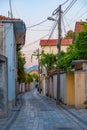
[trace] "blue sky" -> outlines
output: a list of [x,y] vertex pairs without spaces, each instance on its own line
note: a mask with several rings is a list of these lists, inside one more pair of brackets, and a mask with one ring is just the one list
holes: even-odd
[[[12,9],[13,15],[15,18],[19,18],[21,19],[25,22],[26,26],[30,26],[38,23],[46,19],[47,19],[47,17],[51,16],[52,12],[61,4],[67,0],[11,0],[12,5]],[[23,47],[23,52],[25,53],[27,60],[28,61],[26,66],[32,65],[30,62],[30,56],[33,52],[33,51],[39,47],[39,43],[41,38],[42,37],[50,32],[51,27],[53,24],[53,22],[52,21],[48,21],[43,24],[27,30],[26,39],[26,43],[24,49]],[[64,26],[62,26],[62,30],[63,34],[65,29],[66,31],[71,29],[74,30],[76,20],[77,21],[83,20],[87,19],[87,0],[77,0],[77,1],[64,17]],[[0,0],[0,15],[3,15],[8,16],[8,10],[10,9],[9,4],[9,0]],[[62,5],[62,10],[64,11],[72,0],[69,0],[63,7]],[[53,38],[57,38],[57,33],[55,33],[52,37]],[[34,62],[33,65],[38,64],[37,63],[37,62],[34,58]],[[57,32],[57,30],[55,31]],[[48,38],[47,36],[46,38]],[[35,42],[36,41],[38,42]],[[35,44],[32,44],[33,43]]]

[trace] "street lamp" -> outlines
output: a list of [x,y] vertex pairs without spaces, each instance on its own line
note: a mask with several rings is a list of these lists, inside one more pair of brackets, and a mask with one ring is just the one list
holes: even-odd
[[46,18],[49,20],[56,21],[57,21],[57,20],[51,17]]

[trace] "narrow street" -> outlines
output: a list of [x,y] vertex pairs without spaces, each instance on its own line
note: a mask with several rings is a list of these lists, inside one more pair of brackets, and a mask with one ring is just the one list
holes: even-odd
[[64,112],[60,107],[56,106],[55,102],[51,101],[49,98],[42,95],[38,95],[36,90],[32,90],[31,92],[28,92],[23,95],[23,105],[20,112],[19,113],[16,119],[10,127],[9,130],[87,130],[83,128],[87,128],[82,124],[77,122],[77,120],[72,118],[65,113]]

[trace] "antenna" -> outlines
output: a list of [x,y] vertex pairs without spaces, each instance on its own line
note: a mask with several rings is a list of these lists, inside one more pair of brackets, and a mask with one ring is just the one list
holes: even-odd
[[9,12],[11,18],[13,18],[12,10],[11,1],[12,0],[9,0],[10,11]]

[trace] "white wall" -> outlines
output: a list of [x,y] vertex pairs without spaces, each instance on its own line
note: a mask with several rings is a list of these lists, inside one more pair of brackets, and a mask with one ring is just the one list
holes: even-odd
[[15,55],[15,42],[14,31],[13,24],[11,23],[5,23],[4,34],[4,53],[5,55],[8,59],[8,100],[10,104],[11,107],[15,102],[15,95],[16,95],[15,91],[16,93],[15,88],[16,88],[15,79],[16,78],[15,73],[16,67],[15,69],[16,64],[15,66],[16,63],[15,58],[16,60]]
[[66,74],[61,74],[60,77],[60,97],[65,104],[66,104]]
[[57,96],[57,75],[55,75],[53,76],[53,80],[54,92],[54,97],[56,100]]

